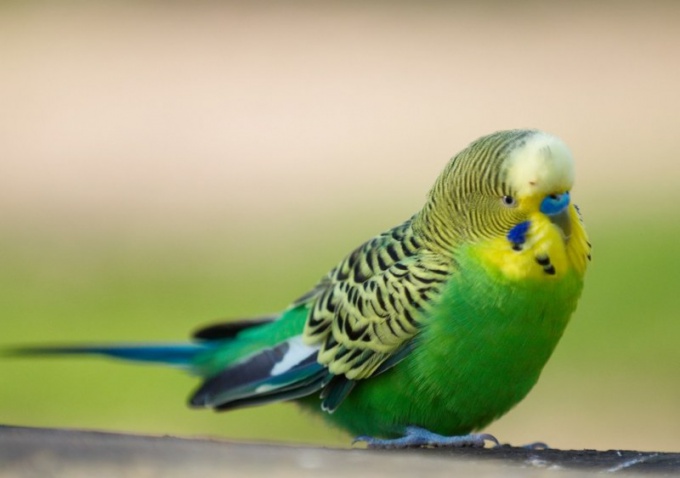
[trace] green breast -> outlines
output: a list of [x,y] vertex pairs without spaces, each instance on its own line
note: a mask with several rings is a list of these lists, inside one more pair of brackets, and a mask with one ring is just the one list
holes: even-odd
[[411,355],[382,375],[361,381],[346,400],[329,419],[357,434],[388,436],[399,435],[405,426],[416,425],[447,435],[464,434],[483,427],[506,412],[529,392],[559,340],[577,303],[582,287],[582,278],[575,272],[566,274],[559,280],[533,280],[513,281],[485,269],[469,254],[461,254],[457,269],[419,335],[417,345]]

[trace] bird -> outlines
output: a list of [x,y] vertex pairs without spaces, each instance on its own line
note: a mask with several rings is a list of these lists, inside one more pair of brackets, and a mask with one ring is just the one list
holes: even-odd
[[281,401],[296,401],[301,407],[322,415],[329,423],[346,431],[371,448],[398,448],[428,446],[483,446],[496,437],[477,432],[510,410],[529,393],[564,332],[581,294],[592,251],[580,211],[570,198],[575,176],[574,159],[567,145],[556,136],[534,128],[498,131],[475,140],[449,160],[427,195],[423,207],[404,222],[376,236],[354,249],[304,294],[279,313],[257,318],[221,322],[198,329],[187,343],[38,346],[17,349],[23,355],[100,355],[132,361],[158,363],[183,368],[202,380],[189,399],[189,406],[224,411]]

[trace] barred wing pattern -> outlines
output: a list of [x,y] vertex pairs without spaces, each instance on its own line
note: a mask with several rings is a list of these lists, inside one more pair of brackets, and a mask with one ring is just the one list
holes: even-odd
[[412,219],[370,240],[352,252],[313,289],[297,301],[292,307],[307,305],[310,309],[303,336],[306,343],[321,345],[317,360],[336,376],[341,375],[350,380],[364,379],[374,374],[415,336],[451,272],[451,261],[426,249],[412,229]]

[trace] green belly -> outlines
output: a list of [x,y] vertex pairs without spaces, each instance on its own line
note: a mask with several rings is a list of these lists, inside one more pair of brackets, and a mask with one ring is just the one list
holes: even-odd
[[[376,377],[360,381],[351,393],[332,415],[325,414],[327,419],[354,434],[391,437],[401,435],[405,426],[416,425],[444,435],[461,435],[483,427],[506,412],[526,396],[535,383],[561,336],[575,307],[582,288],[582,279],[575,273],[570,273],[557,280],[540,280],[512,282],[502,277],[490,275],[481,266],[471,262],[460,265],[465,274],[459,274],[448,285],[439,303],[424,323],[413,352],[390,370]],[[304,403],[319,411],[318,398],[308,398]]]

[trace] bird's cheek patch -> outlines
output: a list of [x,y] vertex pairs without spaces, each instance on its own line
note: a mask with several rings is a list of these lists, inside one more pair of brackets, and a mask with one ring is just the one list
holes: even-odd
[[531,225],[530,221],[525,221],[520,223],[515,226],[508,232],[507,237],[508,240],[511,244],[512,249],[516,251],[520,251],[525,243],[527,234]]
[[[567,261],[565,245],[556,227],[543,214],[535,214],[530,219],[512,227],[505,236],[487,241],[476,246],[481,262],[492,272],[499,273],[508,278],[514,280],[555,278],[563,275],[567,270]],[[550,263],[543,264],[548,257]]]

